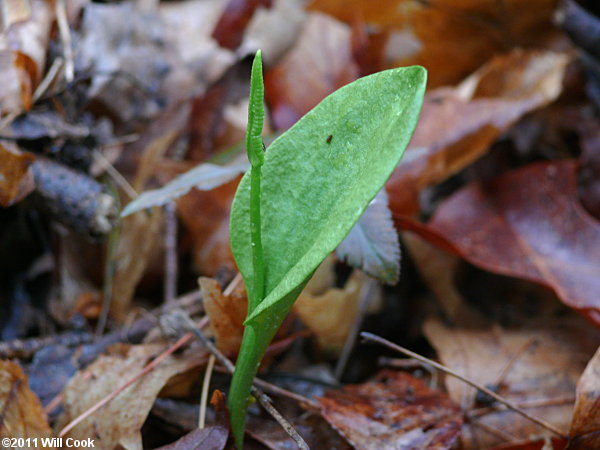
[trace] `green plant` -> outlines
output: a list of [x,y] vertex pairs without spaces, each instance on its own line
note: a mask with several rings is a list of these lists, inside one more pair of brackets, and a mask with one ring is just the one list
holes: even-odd
[[271,144],[265,154],[260,136],[264,117],[261,51],[256,54],[252,70],[248,128],[246,140],[251,169],[241,180],[232,205],[230,229],[232,251],[237,265],[244,279],[248,295],[248,311],[243,339],[230,389],[228,402],[236,445],[242,447],[246,410],[252,382],[266,348],[304,286],[322,261],[345,237],[388,178],[403,154],[416,125],[426,84],[426,71],[421,67],[397,68],[362,78],[340,89],[329,96]]

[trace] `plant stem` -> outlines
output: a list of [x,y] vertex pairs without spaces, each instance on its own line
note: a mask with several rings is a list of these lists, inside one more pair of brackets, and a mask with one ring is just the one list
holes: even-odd
[[261,189],[261,166],[253,166],[251,169],[250,215],[251,237],[254,274],[254,288],[250,307],[254,309],[264,297],[264,292],[265,288],[264,283],[265,270],[264,266],[262,240],[261,235],[261,213],[260,209]]

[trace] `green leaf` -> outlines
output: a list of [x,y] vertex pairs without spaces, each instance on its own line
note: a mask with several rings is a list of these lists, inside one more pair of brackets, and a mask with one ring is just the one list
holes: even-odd
[[[426,84],[426,71],[421,66],[388,70],[360,79],[340,89],[325,99],[272,144],[267,150],[262,167],[262,179],[260,204],[265,296],[260,302],[249,306],[246,328],[229,397],[232,426],[239,446],[241,442],[239,429],[243,430],[247,398],[252,380],[265,349],[303,287],[322,261],[346,236],[393,171],[407,145],[416,125]],[[250,297],[254,298],[254,280],[250,226],[250,173],[241,180],[232,205],[230,230],[232,250]]]
[[386,192],[383,188],[372,201],[358,221],[344,240],[336,249],[336,254],[339,259],[354,267],[358,268],[369,275],[385,283],[393,285],[398,282],[400,270],[400,246],[397,232],[394,226],[391,212],[388,207],[388,200]]

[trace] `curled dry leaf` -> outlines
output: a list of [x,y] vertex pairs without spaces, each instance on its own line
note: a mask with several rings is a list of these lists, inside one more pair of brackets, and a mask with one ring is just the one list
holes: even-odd
[[[37,396],[30,390],[27,379],[20,366],[13,362],[0,359],[0,438],[50,438],[54,436],[48,424],[48,419]],[[41,446],[41,440],[36,448],[55,448],[53,447]]]
[[358,304],[361,288],[367,278],[361,271],[354,271],[342,289],[334,287],[335,279],[335,260],[330,257],[325,260],[317,270],[295,303],[293,309],[303,322],[314,334],[321,348],[335,353],[341,350],[358,312]]
[[350,45],[350,30],[348,26],[322,14],[312,13],[308,18],[296,43],[279,64],[265,73],[265,98],[271,110],[274,125],[276,129],[287,129],[328,95],[337,89],[355,80],[358,76],[358,68],[352,60]]
[[201,277],[199,282],[203,297],[203,303],[207,314],[210,319],[210,326],[216,338],[217,347],[224,353],[228,355],[234,355],[238,352],[242,339],[244,329],[243,324],[246,317],[248,308],[247,299],[243,283],[239,283],[230,295],[224,295],[217,281],[209,278]]
[[[121,446],[128,450],[142,450],[141,428],[158,394],[170,378],[199,365],[202,354],[198,357],[180,356],[169,356],[150,372],[125,389],[107,404],[98,410],[68,432],[65,436],[75,439],[84,439],[94,436],[96,448],[111,449]],[[57,422],[56,429],[59,430],[117,389],[141,371],[149,361],[164,350],[164,346],[155,344],[130,346],[123,343],[112,347],[109,353],[100,357],[86,369],[79,372],[72,378],[63,393],[63,403],[64,411]]]
[[419,212],[419,193],[423,188],[440,182],[461,170],[484,154],[499,136],[522,116],[555,100],[561,92],[563,78],[568,59],[564,54],[545,51],[528,51],[516,50],[508,54],[496,57],[454,88],[440,88],[429,92],[426,96],[418,125],[402,161],[392,175],[386,186],[390,199],[390,208],[394,214],[412,214]]
[[0,95],[0,116],[8,113],[17,114],[31,107],[32,95],[38,83],[42,77],[51,29],[54,21],[54,11],[53,2],[41,0],[7,2],[3,3],[3,13],[0,40],[0,84],[2,88]]
[[512,46],[519,46],[540,42],[553,36],[556,32],[550,24],[557,0],[532,0],[525,3],[519,0],[492,1],[460,1],[453,0],[417,1],[394,0],[382,2],[367,0],[353,1],[353,7],[349,7],[346,0],[312,0],[309,5],[310,9],[322,11],[350,24],[357,23],[367,28],[388,33],[389,38],[378,45],[385,47],[380,51],[385,54],[387,67],[393,67],[417,64],[428,68],[429,85],[435,87],[459,81],[495,54],[503,52]]
[[582,449],[600,448],[600,378],[600,350],[599,348],[587,365],[577,385],[577,394],[573,416],[569,432],[569,449]]
[[373,379],[360,385],[348,385],[339,390],[331,390],[326,392],[325,396],[317,399],[321,407],[321,413],[325,419],[357,449],[364,450],[414,448],[449,449],[458,438],[463,421],[461,411],[444,393],[428,388],[423,381],[408,374],[386,370],[381,372]]
[[498,177],[487,183],[477,182],[467,186],[445,201],[438,209],[427,228],[450,245],[456,253],[481,268],[505,275],[527,279],[551,287],[563,302],[600,324],[600,278],[597,271],[600,266],[600,253],[596,250],[600,244],[600,224],[583,209],[577,197],[576,174],[576,161],[553,162],[533,164]]
[[246,28],[256,11],[260,6],[270,8],[272,5],[272,0],[233,0],[228,3],[213,31],[212,36],[218,42],[220,46],[234,51],[241,44]]
[[[462,321],[466,325],[448,326],[436,319],[430,319],[424,324],[425,335],[432,344],[443,364],[476,382],[499,389],[498,393],[514,403],[523,405],[528,412],[549,422],[561,429],[567,429],[572,414],[572,399],[577,381],[589,357],[594,351],[599,341],[599,334],[579,316],[573,314],[560,318],[528,319],[524,327],[506,328],[476,320],[471,316],[464,316]],[[488,433],[477,426],[479,422],[490,427],[508,431],[516,440],[525,439],[533,435],[553,436],[534,423],[511,411],[501,410],[492,410],[477,417],[463,434],[463,444],[467,450],[501,444],[496,436]],[[450,397],[468,411],[476,407],[477,391],[462,381],[451,377],[446,377],[445,381]],[[526,408],[527,402],[539,405],[534,409]],[[501,386],[495,386],[501,380]]]
[[16,203],[33,191],[35,185],[32,171],[30,167],[35,159],[34,155],[30,153],[21,151],[11,146],[0,144],[0,206],[7,207]]

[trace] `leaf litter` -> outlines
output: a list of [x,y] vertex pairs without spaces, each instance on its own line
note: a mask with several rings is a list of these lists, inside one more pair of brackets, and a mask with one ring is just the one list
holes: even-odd
[[[68,436],[93,437],[101,448],[227,448],[228,430],[219,393],[207,411],[208,423],[203,430],[175,426],[156,413],[169,402],[194,413],[186,423],[196,424],[207,351],[197,344],[166,357],[132,387],[110,397],[181,334],[164,319],[177,306],[210,323],[220,350],[234,357],[240,342],[246,303],[229,246],[230,203],[245,166],[239,160],[247,107],[248,55],[262,47],[266,64],[267,144],[335,89],[376,70],[412,64],[425,64],[431,77],[421,120],[405,156],[385,188],[389,200],[371,205],[347,239],[319,270],[293,310],[260,375],[297,393],[274,391],[273,400],[312,448],[467,448],[524,449],[595,448],[598,423],[596,386],[598,306],[598,153],[598,54],[589,40],[598,34],[598,9],[590,2],[539,0],[532,2],[423,2],[198,0],[126,3],[18,1],[2,6],[0,33],[0,274],[0,332],[11,341],[2,342],[2,354],[21,362],[2,361],[2,437],[51,437],[99,401],[107,403],[70,431]],[[393,360],[402,369],[379,371],[379,349],[355,344],[339,381],[304,370],[318,363],[332,370],[359,320],[363,327],[436,359],[565,431],[559,438],[464,384],[406,360]],[[273,420],[253,408],[248,429],[252,448],[290,448],[293,441]],[[179,271],[166,277],[163,204],[175,201],[179,227],[175,249]],[[99,206],[109,196],[135,213],[124,219],[112,257],[105,237],[116,224]],[[370,276],[389,283],[364,311],[359,301]],[[230,380],[217,368],[208,381],[210,391],[225,388]],[[101,308],[109,312],[105,334],[93,340]],[[163,305],[163,284],[172,282],[179,297]],[[339,144],[329,131],[320,137],[324,146]],[[98,219],[105,225],[100,232],[89,225]],[[204,276],[202,293],[197,290],[197,276]],[[92,199],[71,205],[70,198]],[[34,176],[41,163],[45,177]]]

